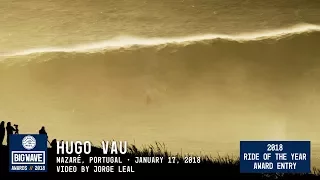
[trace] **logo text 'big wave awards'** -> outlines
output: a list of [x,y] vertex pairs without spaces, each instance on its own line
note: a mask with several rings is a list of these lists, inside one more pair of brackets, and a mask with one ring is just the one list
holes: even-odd
[[9,172],[47,172],[47,139],[46,135],[38,134],[29,134],[31,135],[23,134],[16,134],[10,135],[9,154]]

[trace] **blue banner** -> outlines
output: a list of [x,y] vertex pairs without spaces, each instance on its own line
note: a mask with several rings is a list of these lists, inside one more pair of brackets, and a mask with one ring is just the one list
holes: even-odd
[[243,173],[311,173],[311,145],[310,141],[240,141],[240,172]]
[[14,134],[10,135],[9,152],[9,172],[47,172],[47,136],[42,134]]

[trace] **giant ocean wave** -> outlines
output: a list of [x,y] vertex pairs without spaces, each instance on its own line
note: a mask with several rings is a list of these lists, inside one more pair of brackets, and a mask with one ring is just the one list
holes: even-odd
[[[127,138],[138,132],[134,129],[138,123],[142,137],[147,137],[153,140],[157,139],[156,134],[173,133],[165,138],[161,137],[161,141],[170,141],[171,136],[176,138],[180,132],[182,137],[188,137],[195,127],[202,132],[196,135],[198,139],[220,140],[226,128],[232,133],[226,139],[233,140],[240,138],[260,138],[275,138],[296,137],[287,131],[290,123],[291,132],[297,132],[296,127],[317,127],[303,123],[307,116],[308,121],[316,123],[319,117],[320,87],[320,27],[315,25],[300,25],[285,29],[243,35],[207,35],[179,38],[165,38],[147,39],[127,37],[98,43],[65,47],[54,47],[2,53],[0,59],[0,109],[3,117],[20,120],[33,119],[34,123],[46,118],[53,124],[64,122],[83,130],[91,126],[98,130],[91,136],[100,137],[104,126],[111,127],[104,135],[111,138],[121,126],[127,134],[122,137]],[[266,127],[270,127],[270,134],[264,133]],[[213,133],[211,127],[220,127]],[[246,129],[238,128],[247,124]]]
[[[108,73],[115,72],[114,76],[122,74],[142,76],[146,75],[145,73],[152,75],[156,72],[160,72],[164,77],[166,73],[174,71],[178,73],[187,74],[193,73],[195,77],[206,72],[215,73],[219,71],[233,71],[240,68],[247,72],[248,76],[252,75],[253,77],[262,72],[276,74],[280,77],[284,76],[297,75],[311,71],[315,71],[320,63],[319,59],[320,55],[318,48],[320,45],[320,26],[316,25],[297,25],[290,28],[276,30],[265,32],[237,35],[206,35],[177,38],[153,38],[149,39],[124,37],[103,42],[66,47],[56,47],[32,49],[8,53],[2,53],[0,59],[0,70],[11,71],[7,67],[15,64],[30,65],[29,69],[33,69],[34,75],[38,72],[45,73],[53,72],[59,68],[59,71],[70,71],[67,69],[73,69],[72,73],[80,73],[80,69],[82,70],[91,67],[91,69],[97,68]],[[51,61],[50,63],[37,63]]]
[[299,76],[302,74],[308,74],[316,72],[320,63],[320,52],[318,48],[320,45],[320,26],[316,25],[297,25],[290,28],[248,34],[234,35],[206,35],[177,38],[153,38],[149,39],[124,37],[103,42],[65,47],[60,47],[40,48],[1,54],[0,59],[0,69],[4,74],[14,68],[12,65],[23,65],[17,73],[21,73],[26,70],[30,71],[37,76],[46,76],[45,74],[51,73],[56,74],[59,68],[59,73],[63,72],[67,75],[69,73],[79,73],[83,74],[87,68],[94,69],[105,72],[110,75],[113,71],[113,76],[142,76],[149,75],[154,76],[156,72],[164,76],[176,71],[175,75],[180,74],[197,77],[201,74],[224,72],[224,73],[233,72],[237,69],[246,72],[248,77],[267,77],[276,75],[280,79],[290,79],[290,76]]

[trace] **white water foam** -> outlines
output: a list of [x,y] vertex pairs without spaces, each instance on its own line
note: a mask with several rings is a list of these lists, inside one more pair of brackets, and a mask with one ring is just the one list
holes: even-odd
[[285,36],[310,32],[320,31],[320,25],[306,24],[301,24],[286,28],[274,30],[247,33],[233,35],[215,34],[210,34],[198,35],[183,37],[157,38],[144,38],[128,36],[122,36],[111,39],[106,41],[75,45],[67,47],[49,47],[28,49],[15,52],[5,53],[0,53],[0,57],[7,57],[28,55],[38,53],[63,52],[87,52],[87,53],[110,49],[128,48],[136,45],[141,46],[153,46],[165,44],[181,44],[200,41],[218,39],[225,39],[225,40],[242,42],[249,41],[257,41],[267,39],[278,39]]

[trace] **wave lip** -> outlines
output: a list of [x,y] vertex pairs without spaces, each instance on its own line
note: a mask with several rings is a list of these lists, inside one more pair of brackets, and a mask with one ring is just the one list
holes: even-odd
[[202,41],[207,40],[222,39],[230,41],[236,41],[240,42],[251,41],[258,41],[268,39],[280,39],[287,36],[293,35],[320,31],[320,25],[306,24],[300,24],[287,28],[258,32],[238,34],[234,35],[216,34],[210,34],[198,35],[183,37],[157,38],[144,38],[128,36],[121,36],[105,41],[86,44],[83,44],[66,47],[54,47],[36,48],[19,51],[8,53],[1,53],[0,57],[6,57],[21,56],[39,53],[62,52],[95,52],[103,50],[110,50],[122,48],[126,48],[134,46],[153,46],[167,44],[182,44],[186,43]]

